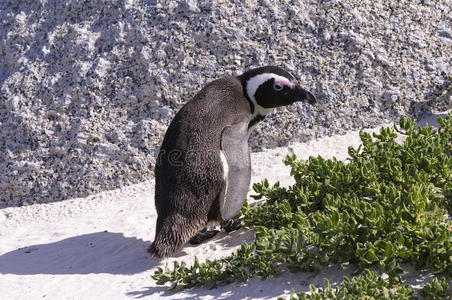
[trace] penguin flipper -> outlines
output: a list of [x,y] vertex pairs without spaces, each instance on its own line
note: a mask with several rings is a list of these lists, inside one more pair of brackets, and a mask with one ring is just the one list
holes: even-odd
[[251,175],[251,171],[250,154],[248,144],[248,126],[249,120],[247,119],[234,125],[225,127],[222,133],[221,149],[227,161],[222,163],[227,165],[222,166],[226,174],[224,192],[224,197],[220,197],[220,210],[221,216],[224,220],[228,220],[234,217],[240,210],[245,200],[249,187]]

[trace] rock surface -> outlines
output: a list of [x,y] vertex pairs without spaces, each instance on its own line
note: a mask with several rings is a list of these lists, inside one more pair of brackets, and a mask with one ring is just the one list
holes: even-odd
[[266,65],[279,65],[291,71],[302,85],[316,94],[322,105],[315,107],[294,105],[276,111],[251,135],[250,143],[254,149],[286,145],[291,141],[306,141],[314,137],[367,127],[398,119],[402,115],[417,117],[427,112],[452,108],[451,93],[446,91],[447,76],[452,74],[452,14],[450,0],[426,1],[340,0],[322,1],[194,1],[114,1],[6,0],[0,2],[0,207],[61,200],[142,181],[151,177],[156,153],[166,128],[177,110],[205,84],[226,74],[239,74],[248,68]]

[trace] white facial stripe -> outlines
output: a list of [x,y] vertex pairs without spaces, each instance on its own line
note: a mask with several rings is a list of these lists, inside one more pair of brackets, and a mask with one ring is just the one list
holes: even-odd
[[272,78],[276,81],[281,82],[290,82],[290,80],[282,76],[277,75],[272,73],[265,73],[257,75],[251,78],[247,81],[246,91],[248,96],[255,106],[255,110],[254,115],[258,113],[263,116],[264,116],[272,112],[273,108],[265,108],[259,105],[256,100],[254,96],[259,86]]
[[251,100],[253,103],[257,103],[254,96],[258,87],[267,81],[273,78],[277,81],[286,82],[290,82],[290,80],[282,76],[277,75],[272,73],[265,73],[257,75],[251,78],[247,81],[247,92],[248,96]]

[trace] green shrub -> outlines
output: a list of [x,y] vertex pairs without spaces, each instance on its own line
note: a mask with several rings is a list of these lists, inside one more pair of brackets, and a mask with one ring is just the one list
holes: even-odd
[[[411,263],[418,269],[428,269],[436,273],[452,278],[452,222],[445,217],[452,212],[452,113],[445,118],[438,119],[441,127],[436,130],[429,126],[420,127],[410,119],[402,118],[399,125],[392,128],[382,128],[379,133],[359,132],[362,143],[357,149],[349,147],[349,161],[328,160],[321,157],[311,157],[307,160],[297,160],[295,153],[286,157],[284,163],[290,167],[296,184],[285,189],[277,183],[271,187],[267,180],[253,185],[254,199],[267,199],[262,205],[250,206],[246,203],[241,211],[245,225],[256,229],[255,240],[251,245],[244,244],[233,254],[223,259],[199,263],[197,259],[193,267],[176,263],[172,270],[159,268],[152,277],[160,284],[168,282],[186,287],[201,286],[212,287],[221,282],[244,281],[253,276],[272,277],[283,267],[293,271],[313,271],[317,265],[326,266],[337,263],[354,263],[364,270],[373,267],[389,276],[389,284],[400,287],[401,299],[408,295],[400,285],[401,263]],[[364,276],[350,281],[358,283],[375,275],[365,270]],[[396,142],[397,133],[406,137],[402,145]],[[384,294],[388,286],[382,283],[381,289]]]
[[431,300],[438,299],[450,299],[451,293],[449,290],[449,287],[444,277],[439,280],[436,278],[434,278],[424,286],[420,291],[420,295],[427,299],[433,299]]
[[312,285],[310,287],[310,293],[305,293],[303,292],[291,295],[290,300],[305,300],[310,299],[314,300],[333,299],[373,299],[377,300],[396,299],[414,299],[414,292],[408,285],[392,284],[378,276],[374,271],[365,270],[360,276],[356,276],[351,279],[344,277],[342,284],[334,290],[327,279],[324,280],[326,285],[326,288],[317,288]]

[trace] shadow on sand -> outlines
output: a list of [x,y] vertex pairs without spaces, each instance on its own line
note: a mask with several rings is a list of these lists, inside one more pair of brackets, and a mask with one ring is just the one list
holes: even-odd
[[68,238],[57,242],[45,244],[34,245],[9,252],[0,256],[0,274],[34,275],[37,274],[79,274],[102,273],[131,275],[146,271],[158,265],[158,261],[152,259],[147,252],[150,243],[133,237],[125,237],[122,233],[102,232],[97,232]]

